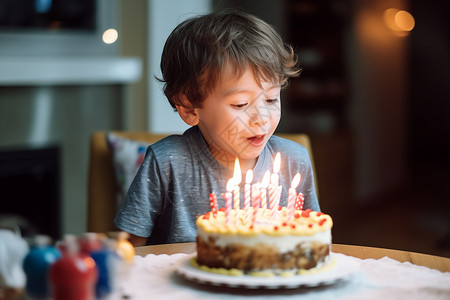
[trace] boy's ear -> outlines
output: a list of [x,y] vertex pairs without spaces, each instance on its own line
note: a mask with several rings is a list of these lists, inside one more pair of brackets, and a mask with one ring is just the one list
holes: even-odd
[[180,97],[183,104],[184,105],[176,105],[176,108],[180,116],[187,125],[193,126],[197,125],[199,122],[199,117],[197,111],[197,109],[193,107],[187,99],[185,95],[184,95]]

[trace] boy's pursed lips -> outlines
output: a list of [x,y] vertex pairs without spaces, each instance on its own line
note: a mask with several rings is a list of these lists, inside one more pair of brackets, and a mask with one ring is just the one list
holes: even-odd
[[265,140],[266,134],[261,134],[263,135],[257,135],[247,138],[247,139],[252,145],[257,146],[263,145]]

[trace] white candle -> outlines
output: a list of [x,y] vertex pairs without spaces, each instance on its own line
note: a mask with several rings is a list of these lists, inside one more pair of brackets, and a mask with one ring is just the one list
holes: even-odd
[[228,225],[230,218],[231,209],[232,203],[232,195],[231,191],[233,190],[234,182],[233,178],[230,178],[227,183],[226,189],[227,191],[225,194],[225,210],[226,222]]
[[271,176],[271,181],[270,183],[275,186],[278,186],[279,179],[279,175],[278,174],[280,170],[281,160],[280,153],[278,152],[275,157],[273,167],[273,172]]
[[291,183],[291,185],[289,189],[288,200],[288,205],[287,203],[288,209],[288,221],[290,221],[291,220],[295,210],[295,203],[297,195],[296,190],[297,187],[300,181],[301,177],[300,173],[297,173],[294,177]]
[[239,210],[240,208],[240,190],[239,185],[241,182],[242,178],[240,166],[238,157],[235,161],[234,173],[233,178],[235,186],[233,188],[233,196],[234,202],[233,207],[235,210]]

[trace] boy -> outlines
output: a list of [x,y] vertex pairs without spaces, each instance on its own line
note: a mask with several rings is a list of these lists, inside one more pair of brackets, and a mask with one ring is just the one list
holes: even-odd
[[297,76],[299,72],[292,49],[284,45],[282,40],[275,30],[263,21],[251,15],[235,11],[226,11],[193,18],[180,23],[167,39],[162,55],[161,66],[165,95],[184,121],[192,127],[182,135],[172,135],[150,146],[147,150],[146,157],[137,174],[115,219],[118,228],[131,234],[130,241],[135,245],[187,242],[195,241],[196,235],[195,221],[198,216],[210,211],[209,194],[214,191],[218,196],[218,207],[224,207],[224,199],[219,195],[225,191],[227,180],[233,176],[235,158],[238,157],[243,175],[249,169],[253,169],[255,182],[261,181],[266,170],[273,170],[273,158],[277,152],[281,152],[280,184],[283,188],[280,205],[286,205],[287,192],[293,177],[299,171],[303,180],[298,188],[305,196],[304,207],[319,211],[319,205],[315,191],[310,160],[306,149],[295,143],[272,135],[281,119],[280,91],[287,83],[289,77]]

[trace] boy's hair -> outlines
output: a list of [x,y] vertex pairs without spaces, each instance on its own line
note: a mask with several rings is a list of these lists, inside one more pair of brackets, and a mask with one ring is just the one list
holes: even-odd
[[229,10],[196,17],[186,20],[178,25],[169,36],[164,47],[161,60],[162,79],[159,80],[164,83],[163,91],[174,109],[176,105],[186,106],[179,97],[184,94],[192,106],[200,108],[203,101],[216,86],[224,65],[230,62],[236,75],[240,76],[247,67],[251,68],[257,80],[272,82],[283,87],[287,84],[289,77],[297,76],[300,71],[297,64],[292,47],[284,44],[281,38],[274,28],[260,19],[252,15],[234,10]]

